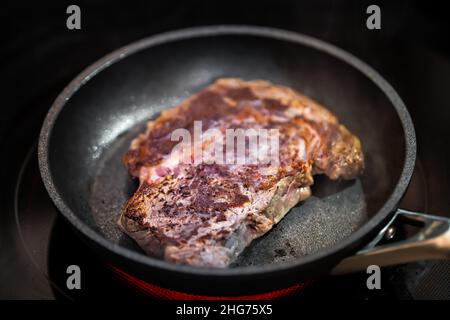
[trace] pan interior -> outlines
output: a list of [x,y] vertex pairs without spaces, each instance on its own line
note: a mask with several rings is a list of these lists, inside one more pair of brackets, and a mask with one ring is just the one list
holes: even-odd
[[360,227],[379,210],[395,187],[403,166],[405,145],[401,123],[390,101],[374,83],[359,71],[335,57],[313,48],[285,41],[262,37],[241,35],[223,35],[174,41],[140,51],[112,65],[91,79],[74,94],[61,111],[55,124],[50,141],[50,167],[56,188],[70,209],[92,228],[109,240],[132,250],[141,252],[131,239],[121,233],[116,224],[121,208],[136,188],[136,182],[131,180],[120,160],[133,138],[145,128],[145,121],[156,116],[162,109],[172,107],[185,98],[221,77],[238,77],[249,80],[262,79],[294,88],[325,105],[355,134],[360,137],[366,158],[366,170],[363,176],[353,181],[330,181],[325,177],[316,175],[312,198],[294,208],[271,232],[254,242],[239,258],[233,266],[261,265],[293,260],[331,246],[345,238]]

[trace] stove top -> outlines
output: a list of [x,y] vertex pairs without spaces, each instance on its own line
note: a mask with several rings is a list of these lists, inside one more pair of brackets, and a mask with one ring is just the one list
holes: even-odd
[[[145,36],[167,30],[196,25],[227,23],[241,23],[274,26],[305,33],[335,44],[355,54],[378,70],[397,90],[410,111],[416,128],[418,143],[418,159],[412,181],[400,206],[405,209],[450,217],[450,169],[450,152],[448,145],[450,110],[447,106],[446,87],[450,80],[450,49],[439,40],[447,39],[448,24],[439,12],[432,11],[421,3],[403,2],[381,5],[383,12],[383,29],[371,34],[364,26],[364,3],[338,4],[321,0],[314,6],[292,1],[282,1],[280,6],[268,1],[260,1],[254,17],[232,11],[224,4],[218,3],[216,7],[202,1],[176,6],[167,1],[157,4],[140,3],[135,7],[122,10],[103,1],[96,1],[79,5],[86,16],[81,31],[68,31],[65,26],[65,4],[8,8],[9,16],[1,20],[13,36],[7,38],[9,45],[0,48],[2,79],[4,95],[0,125],[0,144],[5,156],[1,157],[0,176],[3,182],[0,188],[0,298],[16,299],[52,299],[79,300],[101,296],[107,298],[144,299],[177,298],[193,299],[200,298],[181,292],[175,292],[146,283],[126,273],[94,254],[77,236],[57,211],[47,194],[41,180],[37,164],[36,145],[39,130],[46,112],[57,95],[68,82],[86,66],[113,49]],[[275,292],[267,293],[259,298],[287,298],[303,300],[322,298],[357,299],[450,299],[450,262],[419,262],[395,267],[382,268],[382,290],[368,290],[366,286],[367,273],[359,273],[337,277],[327,276]],[[78,265],[82,271],[82,290],[69,290],[66,286],[68,265]],[[271,8],[271,16],[266,15],[267,8]]]

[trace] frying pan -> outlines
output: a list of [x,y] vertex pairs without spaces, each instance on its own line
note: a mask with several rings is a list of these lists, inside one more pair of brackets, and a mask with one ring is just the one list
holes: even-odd
[[[40,170],[47,190],[58,209],[82,238],[108,262],[152,283],[187,292],[213,294],[244,294],[276,289],[329,273],[339,274],[366,269],[371,263],[381,266],[417,260],[449,258],[450,238],[449,220],[397,209],[397,205],[409,183],[415,163],[416,144],[413,126],[406,108],[394,89],[376,72],[360,60],[338,48],[307,36],[285,31],[260,27],[240,26],[215,26],[189,29],[157,35],[128,45],[104,57],[86,69],[63,90],[50,109],[43,125],[38,148]],[[297,206],[270,232],[250,245],[233,265],[224,269],[204,268],[172,264],[144,254],[133,241],[119,231],[115,223],[122,207],[138,185],[128,175],[120,160],[132,139],[144,129],[146,121],[157,116],[162,109],[171,107],[221,77],[237,77],[245,79],[262,79],[294,88],[325,105],[361,140],[366,159],[366,172],[358,179],[350,181],[329,181],[326,177],[316,176],[312,197]],[[419,230],[415,235],[399,242],[385,242],[393,233],[395,221],[418,226]]]

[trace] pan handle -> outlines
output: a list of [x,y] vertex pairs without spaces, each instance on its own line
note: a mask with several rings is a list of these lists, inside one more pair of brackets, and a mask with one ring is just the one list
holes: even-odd
[[[442,217],[429,215],[407,211],[398,208],[392,219],[368,245],[354,255],[343,259],[331,272],[331,274],[337,275],[366,270],[368,266],[372,265],[385,266],[395,265],[422,260],[439,260],[450,259],[450,219]],[[398,226],[410,226],[420,228],[417,232],[404,240],[389,242],[394,236]]]

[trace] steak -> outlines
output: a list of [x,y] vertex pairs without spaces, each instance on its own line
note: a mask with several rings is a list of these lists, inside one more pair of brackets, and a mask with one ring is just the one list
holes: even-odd
[[[148,123],[146,131],[133,140],[123,160],[131,176],[139,179],[139,188],[125,205],[118,222],[122,230],[137,242],[146,253],[174,263],[210,267],[226,267],[254,240],[267,232],[284,217],[293,206],[309,197],[314,174],[325,174],[331,179],[352,179],[363,172],[364,160],[359,139],[348,131],[331,112],[307,97],[289,88],[262,81],[245,81],[238,79],[220,79],[198,93],[193,95],[174,108],[162,112],[157,119]],[[230,129],[258,129],[276,130],[278,144],[270,145],[278,150],[276,161],[247,162],[238,160],[239,155],[235,146],[232,154],[234,161],[216,162],[199,161],[194,149],[199,147],[205,156],[220,150],[212,148],[218,142],[203,136],[198,147],[188,143],[177,149],[180,141],[173,141],[172,133],[179,128],[195,134],[196,121],[201,121],[203,130],[213,129],[222,133]],[[254,147],[246,140],[243,148],[246,158],[254,154]],[[262,153],[261,159],[267,160],[268,152]]]

